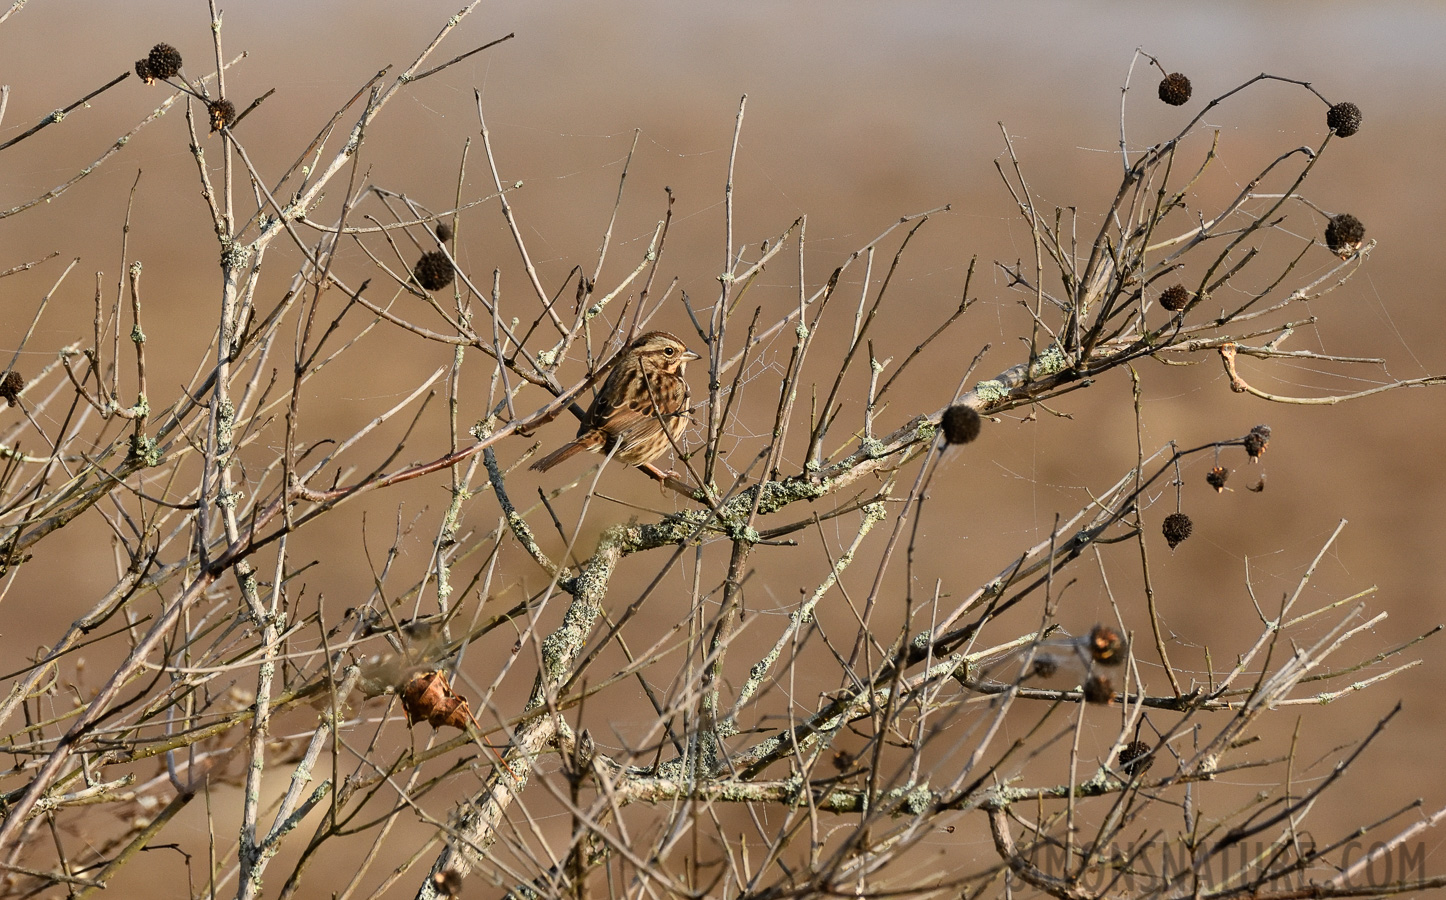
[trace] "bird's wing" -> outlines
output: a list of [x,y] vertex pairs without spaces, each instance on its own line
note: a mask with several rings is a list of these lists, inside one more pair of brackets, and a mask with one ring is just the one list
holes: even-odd
[[[640,370],[633,367],[616,369],[609,377],[595,400],[579,430],[579,435],[594,430],[600,431],[612,438],[628,444],[656,432],[662,427],[655,414],[652,398],[643,382]],[[610,403],[610,399],[631,398],[622,404]]]

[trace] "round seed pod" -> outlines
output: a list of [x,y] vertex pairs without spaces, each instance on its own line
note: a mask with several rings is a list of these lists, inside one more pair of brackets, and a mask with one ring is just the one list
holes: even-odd
[[216,132],[228,127],[235,123],[237,115],[235,107],[229,100],[219,99],[209,103],[207,108],[212,132]]
[[1123,771],[1131,777],[1142,775],[1150,769],[1155,759],[1150,753],[1150,747],[1146,742],[1137,740],[1125,745],[1118,754],[1118,764]]
[[1164,520],[1162,530],[1164,536],[1172,550],[1180,543],[1189,538],[1193,531],[1193,524],[1189,516],[1180,512],[1169,514]]
[[1097,664],[1114,667],[1123,664],[1128,650],[1128,644],[1124,637],[1115,629],[1107,625],[1099,624],[1092,629],[1088,637],[1088,648],[1092,658]]
[[1251,461],[1257,461],[1268,446],[1271,430],[1268,425],[1261,424],[1254,427],[1247,435],[1244,440],[1244,446]]
[[1222,492],[1229,476],[1229,470],[1217,465],[1207,475],[1207,483],[1218,492]]
[[455,273],[452,263],[442,251],[431,251],[422,255],[414,268],[413,277],[418,284],[428,291],[437,291],[443,289],[453,281]]
[[1192,86],[1190,80],[1182,73],[1176,72],[1168,75],[1160,82],[1158,91],[1160,100],[1173,106],[1180,106],[1189,101],[1192,93]]
[[0,379],[0,397],[4,398],[11,407],[18,403],[18,395],[26,386],[24,378],[17,371],[11,370],[4,375],[3,379]]
[[1083,695],[1086,702],[1091,704],[1102,705],[1108,704],[1114,699],[1115,693],[1112,681],[1104,675],[1093,675],[1085,683],[1083,687]]
[[156,79],[150,69],[148,59],[144,57],[135,61],[134,69],[138,77],[147,85],[154,84]]
[[176,76],[179,72],[182,65],[182,57],[177,49],[167,43],[158,43],[150,50],[147,58],[149,71],[154,78],[162,79]]
[[941,424],[947,444],[966,444],[973,441],[979,436],[982,426],[980,414],[971,407],[962,404],[949,407],[941,417]]
[[453,235],[453,229],[448,223],[438,223],[435,228],[435,233],[438,239],[445,242],[450,240]]
[[1347,258],[1359,249],[1364,239],[1365,231],[1364,225],[1351,213],[1343,213],[1331,218],[1325,230],[1325,238],[1328,248],[1342,258]]
[[1341,137],[1349,137],[1357,133],[1362,121],[1362,112],[1356,104],[1348,102],[1342,102],[1331,106],[1327,114],[1327,127]]
[[1182,284],[1175,284],[1165,290],[1160,297],[1160,304],[1169,311],[1180,311],[1188,305],[1190,300],[1190,293]]

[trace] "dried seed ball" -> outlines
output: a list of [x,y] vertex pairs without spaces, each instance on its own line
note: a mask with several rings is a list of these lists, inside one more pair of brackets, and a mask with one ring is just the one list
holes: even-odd
[[982,427],[980,414],[971,407],[961,404],[949,407],[942,416],[941,424],[946,440],[949,444],[966,444],[976,439],[979,435]]
[[1111,680],[1107,677],[1102,675],[1093,675],[1083,685],[1083,696],[1087,703],[1102,705],[1110,703],[1115,695],[1114,687]]
[[1096,663],[1106,666],[1117,666],[1123,663],[1127,650],[1127,643],[1117,630],[1109,626],[1101,624],[1092,629],[1088,637],[1088,647],[1092,658]]
[[209,103],[207,108],[213,133],[234,124],[237,115],[235,107],[229,100],[221,99]]
[[25,380],[17,371],[11,370],[4,375],[3,379],[0,379],[0,395],[12,406],[16,405],[19,393],[25,388]]
[[1325,238],[1328,248],[1342,258],[1348,257],[1359,249],[1364,239],[1365,229],[1359,219],[1347,212],[1331,218],[1325,230]]
[[139,78],[147,85],[154,84],[156,79],[150,69],[148,59],[142,58],[137,60],[134,65],[134,69]]
[[1164,520],[1162,530],[1164,536],[1172,550],[1180,543],[1189,538],[1193,531],[1193,524],[1188,515],[1180,512],[1169,514]]
[[157,43],[149,52],[147,59],[150,72],[154,78],[170,78],[178,74],[182,65],[182,57],[178,50],[169,44],[163,43]]
[[1222,492],[1224,488],[1229,475],[1229,471],[1222,467],[1216,465],[1207,475],[1207,483],[1218,492]]
[[422,255],[415,267],[413,275],[416,282],[428,291],[437,291],[443,289],[453,281],[455,272],[451,262],[442,251],[431,251]]
[[1191,81],[1182,73],[1175,72],[1166,76],[1159,84],[1159,98],[1164,102],[1173,106],[1179,106],[1188,102],[1192,93]]
[[451,226],[446,223],[438,223],[435,228],[435,233],[438,239],[445,242],[450,240],[453,235],[453,230]]
[[1153,764],[1154,759],[1150,752],[1150,747],[1146,742],[1137,740],[1125,745],[1118,754],[1118,763],[1121,769],[1128,775],[1132,777],[1143,774],[1149,770]]
[[1362,121],[1362,113],[1358,106],[1349,102],[1343,102],[1331,106],[1327,115],[1327,127],[1341,137],[1348,137],[1353,135],[1358,131]]
[[1272,432],[1268,425],[1261,424],[1254,427],[1246,436],[1244,440],[1244,447],[1252,461],[1257,461],[1268,446],[1268,442]]
[[1183,309],[1188,305],[1190,298],[1188,290],[1181,284],[1175,284],[1165,290],[1160,297],[1160,304],[1169,311],[1178,311]]

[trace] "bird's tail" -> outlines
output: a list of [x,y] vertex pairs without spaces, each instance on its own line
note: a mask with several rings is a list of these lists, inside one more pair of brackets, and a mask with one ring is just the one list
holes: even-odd
[[592,444],[581,439],[575,439],[549,454],[530,466],[531,470],[544,472],[558,464],[585,450],[591,449]]

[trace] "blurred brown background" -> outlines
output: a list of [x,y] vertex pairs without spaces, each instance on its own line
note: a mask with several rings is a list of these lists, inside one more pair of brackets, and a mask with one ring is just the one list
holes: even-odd
[[[362,159],[371,181],[441,210],[451,203],[463,140],[478,134],[473,91],[479,90],[504,182],[526,182],[512,199],[544,284],[556,286],[574,263],[591,270],[635,128],[642,132],[602,284],[632,269],[664,210],[664,184],[678,197],[661,278],[676,277],[697,303],[712,299],[722,262],[722,190],[739,96],[749,95],[736,176],[737,240],[754,248],[806,212],[811,285],[900,216],[952,203],[919,233],[876,341],[899,358],[958,302],[970,256],[980,257],[972,293],[983,300],[896,393],[884,428],[947,402],[967,362],[987,342],[993,347],[977,374],[984,377],[1023,360],[1015,298],[993,262],[1031,258],[1031,240],[994,168],[1006,124],[1041,208],[1078,206],[1086,236],[1117,185],[1121,87],[1136,46],[1194,80],[1195,100],[1176,110],[1154,100],[1157,73],[1138,65],[1127,108],[1132,150],[1171,136],[1203,103],[1260,72],[1311,81],[1328,99],[1356,101],[1366,117],[1359,135],[1333,144],[1302,190],[1327,212],[1353,211],[1380,245],[1353,281],[1305,311],[1321,320],[1296,332],[1286,348],[1389,359],[1388,368],[1246,363],[1253,384],[1284,395],[1321,396],[1446,371],[1441,322],[1442,98],[1446,93],[1446,7],[1428,3],[760,3],[655,3],[492,3],[471,16],[434,62],[513,31],[518,37],[402,92],[369,136]],[[1446,392],[1405,390],[1334,407],[1281,407],[1232,393],[1216,358],[1182,370],[1143,362],[1146,452],[1172,439],[1188,447],[1272,425],[1265,490],[1208,493],[1199,456],[1184,473],[1197,535],[1171,556],[1160,546],[1153,562],[1167,626],[1183,648],[1211,646],[1218,671],[1260,630],[1245,589],[1246,566],[1264,603],[1288,591],[1342,517],[1351,521],[1308,589],[1317,603],[1379,585],[1370,605],[1391,617],[1357,641],[1361,658],[1428,630],[1446,615],[1441,441],[1446,438]],[[88,337],[95,271],[113,295],[126,198],[140,168],[131,255],[144,261],[150,347],[160,349],[155,393],[170,398],[210,338],[219,297],[216,252],[178,107],[62,199],[0,223],[0,270],[59,249],[61,258],[0,283],[0,348],[11,349],[68,258],[81,256],[18,365],[37,370],[60,345]],[[1053,405],[1074,418],[1005,419],[947,464],[924,515],[929,543],[919,581],[963,594],[1126,470],[1135,458],[1129,378],[1116,372]],[[453,12],[456,3],[252,2],[224,6],[227,53],[250,53],[227,77],[238,108],[274,86],[278,92],[236,130],[260,168],[276,173],[291,163],[332,111],[383,65],[406,66]],[[0,82],[13,86],[0,134],[4,141],[123,70],[157,40],[177,45],[195,76],[211,54],[205,4],[33,1],[0,27]],[[1423,665],[1377,688],[1304,713],[1303,731],[1320,752],[1361,735],[1400,697],[1406,710],[1355,771],[1323,823],[1362,822],[1421,795],[1431,810],[1446,802],[1446,707],[1438,648],[1422,645]],[[111,551],[102,533],[77,529],[45,543],[0,604],[4,653],[12,662],[47,640],[110,583]],[[1211,111],[1195,136],[1196,160],[1212,127],[1222,131],[1211,196],[1230,196],[1280,152],[1322,139],[1325,106],[1297,86],[1265,82]],[[9,208],[69,178],[165,96],[130,80],[1,157],[0,208]],[[344,404],[312,412],[315,434],[389,406],[450,355],[440,347],[425,358],[372,357],[333,387]],[[501,265],[504,289],[520,306],[529,295],[502,218],[490,204],[464,218],[459,261],[479,275]],[[311,583],[337,599],[370,587],[355,521],[309,539],[327,556]],[[816,552],[787,577],[754,586],[751,603],[786,605],[825,563]],[[1077,632],[1109,613],[1104,595],[1091,586],[1061,618]],[[784,304],[797,288],[792,250],[761,292]],[[1318,236],[1324,216],[1295,205],[1287,229]],[[490,193],[479,146],[473,146],[466,195]],[[657,506],[657,491],[612,473],[610,483]],[[1332,258],[1317,249],[1303,263],[1302,279],[1327,268]],[[1426,834],[1432,870],[1446,870],[1437,835]],[[686,335],[687,317],[674,308],[660,325]],[[516,579],[539,586],[520,557],[509,557]],[[438,482],[421,489],[434,510],[444,503]],[[553,446],[569,428],[560,424],[541,437]],[[291,256],[271,262],[279,285]]]

